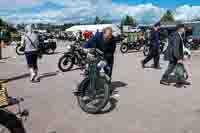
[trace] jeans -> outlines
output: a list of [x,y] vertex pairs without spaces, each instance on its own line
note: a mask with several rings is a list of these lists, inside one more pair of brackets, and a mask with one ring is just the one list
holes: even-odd
[[38,68],[37,62],[38,58],[38,54],[37,51],[32,51],[34,52],[25,52],[26,60],[27,60],[27,64],[29,68],[33,68],[35,70],[39,69]]

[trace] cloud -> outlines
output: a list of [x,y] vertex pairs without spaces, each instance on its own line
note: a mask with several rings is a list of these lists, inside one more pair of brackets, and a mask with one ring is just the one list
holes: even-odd
[[[113,20],[118,21],[125,15],[130,15],[134,17],[139,23],[153,23],[159,20],[161,16],[165,13],[166,9],[153,5],[150,3],[148,4],[132,5],[113,3],[112,0],[55,0],[10,0],[8,2],[4,1],[0,2],[0,16],[4,19],[10,22],[15,23],[19,23],[23,22],[28,23],[42,22],[47,23],[55,23],[78,22],[90,22],[94,20],[95,16],[98,16]],[[177,8],[174,13],[177,20],[190,20],[200,16],[200,6],[194,6],[184,5]],[[12,3],[10,1],[16,1]],[[8,8],[2,8],[3,6]]]
[[14,10],[14,8],[23,7],[30,7],[39,3],[40,3],[40,0],[1,0],[0,3],[0,9],[8,9],[9,7],[9,9],[13,8]]
[[151,4],[144,4],[133,6],[126,5],[122,5],[114,4],[113,7],[113,13],[116,18],[120,18],[124,16],[125,15],[130,15],[134,17],[137,21],[142,22],[149,23],[158,21],[162,15],[165,11],[165,9],[161,8],[158,7]]
[[175,14],[176,19],[179,20],[183,20],[187,21],[188,20],[192,20],[196,18],[200,18],[200,6],[194,6],[184,5],[176,9]]

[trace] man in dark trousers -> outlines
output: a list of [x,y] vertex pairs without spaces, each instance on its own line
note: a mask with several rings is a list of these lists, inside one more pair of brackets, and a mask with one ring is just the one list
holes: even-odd
[[110,77],[111,79],[112,74],[112,70],[114,62],[114,55],[116,47],[116,40],[112,34],[112,28],[110,27],[108,27],[104,29],[103,32],[98,32],[82,47],[87,48],[96,48],[100,50],[104,53],[105,60],[107,61],[108,65],[110,68],[111,69],[109,73],[107,73]]
[[151,32],[150,39],[150,50],[148,55],[141,63],[143,68],[145,68],[145,64],[149,62],[150,60],[154,59],[154,62],[153,67],[157,69],[161,68],[160,67],[159,61],[160,57],[160,22],[159,22],[155,24]]
[[179,84],[190,85],[190,83],[184,80],[178,81],[170,81],[170,77],[169,79],[170,74],[174,71],[175,68],[178,63],[183,64],[184,54],[183,49],[184,41],[182,37],[185,31],[185,29],[184,24],[178,24],[176,28],[176,32],[171,35],[170,35],[169,39],[169,43],[167,48],[164,54],[165,58],[165,59],[169,61],[169,64],[167,69],[163,75],[161,80],[159,84],[168,85],[172,82],[174,82]]

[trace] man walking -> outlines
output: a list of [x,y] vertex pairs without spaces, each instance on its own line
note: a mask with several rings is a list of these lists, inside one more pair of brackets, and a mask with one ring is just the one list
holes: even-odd
[[150,50],[148,55],[141,63],[143,68],[145,68],[145,64],[149,62],[150,60],[154,59],[154,62],[153,67],[157,69],[161,68],[160,67],[159,63],[160,55],[160,22],[159,22],[155,24],[151,32],[150,39]]
[[30,81],[34,83],[37,82],[39,82],[39,78],[37,77],[38,75],[38,64],[37,64],[39,49],[39,41],[38,36],[34,33],[32,27],[33,29],[32,25],[27,25],[25,29],[26,31],[25,35],[22,37],[22,41],[21,43],[23,47],[24,45],[25,49],[25,54],[27,62],[28,67],[30,72]]
[[176,28],[176,32],[171,35],[170,34],[168,47],[165,53],[165,57],[169,62],[168,68],[167,69],[161,79],[160,84],[168,85],[171,83],[169,82],[176,82],[178,84],[190,85],[190,83],[182,79],[177,79],[177,81],[171,81],[169,77],[172,72],[173,72],[176,67],[177,64],[182,64],[183,66],[184,56],[183,48],[184,46],[184,42],[182,36],[184,34],[185,30],[184,24],[178,24]]

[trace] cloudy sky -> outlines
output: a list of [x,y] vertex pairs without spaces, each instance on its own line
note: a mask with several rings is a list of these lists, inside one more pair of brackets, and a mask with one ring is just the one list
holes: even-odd
[[178,20],[190,20],[196,18],[200,18],[200,0],[181,0],[181,2],[177,0],[117,0],[0,0],[0,16],[4,19],[10,22],[15,23],[35,23],[39,22],[50,23],[56,23],[79,22],[88,22],[93,21],[95,16],[100,16],[106,19],[114,20],[112,21],[115,22],[121,19],[124,15],[128,14],[136,18],[137,21],[141,23],[152,23],[158,21],[159,19],[168,8],[174,11],[175,17]]

